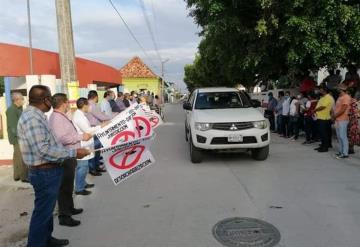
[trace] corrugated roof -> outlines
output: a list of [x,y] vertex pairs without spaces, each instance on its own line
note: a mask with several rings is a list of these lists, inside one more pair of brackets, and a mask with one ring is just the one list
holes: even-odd
[[123,78],[158,78],[158,77],[142,60],[137,56],[133,58],[127,63],[127,64],[120,69]]

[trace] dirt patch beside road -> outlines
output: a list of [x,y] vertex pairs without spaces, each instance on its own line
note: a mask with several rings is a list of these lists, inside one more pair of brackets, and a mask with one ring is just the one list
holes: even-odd
[[21,247],[26,246],[26,241],[28,230],[29,221],[30,219],[33,206],[34,195],[31,185],[20,182],[13,181],[12,176],[12,166],[0,166],[0,198],[1,196],[0,205],[0,247]]

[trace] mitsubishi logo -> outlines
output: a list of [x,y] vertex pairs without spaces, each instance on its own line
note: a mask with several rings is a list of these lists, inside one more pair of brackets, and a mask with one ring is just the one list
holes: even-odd
[[234,125],[236,124],[232,124],[232,127],[231,125],[230,130],[235,131],[239,129]]

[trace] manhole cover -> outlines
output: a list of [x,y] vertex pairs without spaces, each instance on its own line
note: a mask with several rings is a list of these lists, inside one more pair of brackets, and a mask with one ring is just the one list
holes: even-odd
[[281,236],[279,231],[272,225],[266,222],[257,219],[249,218],[230,218],[221,221],[216,224],[213,229],[213,234],[216,239],[225,246],[230,247],[273,247],[279,243]]

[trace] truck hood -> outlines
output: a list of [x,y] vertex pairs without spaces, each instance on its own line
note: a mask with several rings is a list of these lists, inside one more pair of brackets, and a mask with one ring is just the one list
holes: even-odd
[[236,108],[232,109],[212,109],[198,110],[194,110],[194,118],[195,122],[214,123],[237,122],[246,122],[259,121],[264,120],[262,113],[258,110],[254,108]]

